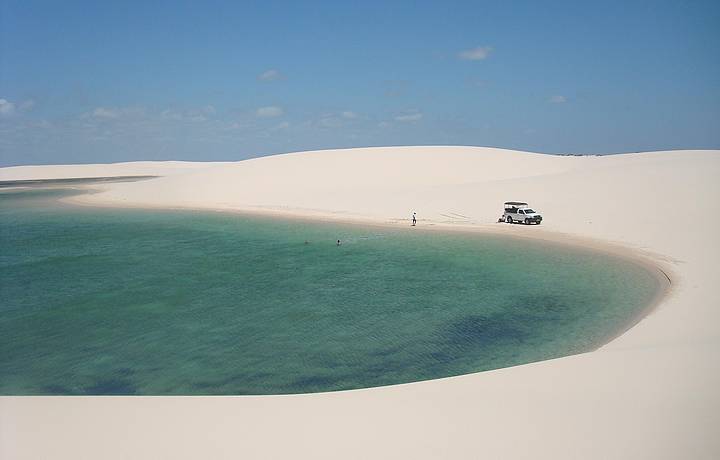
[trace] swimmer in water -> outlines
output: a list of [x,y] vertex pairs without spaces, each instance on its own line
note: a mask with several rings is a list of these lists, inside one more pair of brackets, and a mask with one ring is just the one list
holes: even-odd
[[339,246],[341,245],[341,239],[340,241],[338,238],[337,243],[336,245]]

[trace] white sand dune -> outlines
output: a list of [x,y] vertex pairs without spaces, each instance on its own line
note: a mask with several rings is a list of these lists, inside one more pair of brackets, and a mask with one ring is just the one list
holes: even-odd
[[[335,393],[261,397],[166,398],[0,397],[0,458],[266,458],[289,457],[336,458],[669,458],[720,459],[720,268],[720,204],[720,151],[677,151],[582,157],[564,157],[486,148],[456,147],[397,147],[297,153],[230,163],[124,165],[0,168],[0,180],[75,177],[86,175],[134,175],[141,170],[166,177],[131,183],[101,184],[99,193],[81,196],[83,204],[207,208],[407,226],[412,211],[418,212],[420,232],[427,228],[501,232],[517,236],[573,241],[644,257],[667,272],[673,280],[670,292],[650,315],[617,339],[591,353],[478,374],[389,387]],[[541,227],[496,223],[504,200],[527,200],[546,217]]]

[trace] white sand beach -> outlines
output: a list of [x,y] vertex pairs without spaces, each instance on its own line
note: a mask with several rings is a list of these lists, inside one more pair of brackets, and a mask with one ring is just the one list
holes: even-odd
[[[700,150],[636,153],[606,156],[558,156],[489,148],[436,146],[373,148],[294,153],[228,163],[149,162],[96,165],[0,167],[0,181],[135,175],[163,176],[143,181],[91,185],[99,191],[72,199],[81,205],[211,209],[408,227],[413,210],[418,214],[418,231],[453,230],[488,232],[584,244],[642,259],[666,272],[673,284],[654,310],[630,330],[594,352],[504,369],[418,383],[343,392],[284,396],[196,397],[0,397],[0,459],[69,458],[460,458],[637,459],[720,459],[720,295],[720,229],[720,151]],[[505,200],[527,201],[545,217],[541,227],[497,223]]]

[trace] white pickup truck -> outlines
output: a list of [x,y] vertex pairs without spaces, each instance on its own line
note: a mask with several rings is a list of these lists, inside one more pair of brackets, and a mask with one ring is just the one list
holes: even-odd
[[532,224],[540,224],[543,218],[539,213],[528,207],[528,204],[523,202],[506,202],[504,205],[504,212],[500,220],[509,223],[521,222],[529,225]]

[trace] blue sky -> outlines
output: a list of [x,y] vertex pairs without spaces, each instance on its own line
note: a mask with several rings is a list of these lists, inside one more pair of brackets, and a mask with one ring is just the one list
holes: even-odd
[[481,145],[554,153],[605,153],[684,148],[720,148],[720,2],[617,1],[439,2],[237,2],[104,2],[0,0],[0,165],[103,162],[150,159],[227,160],[300,150],[383,145]]

